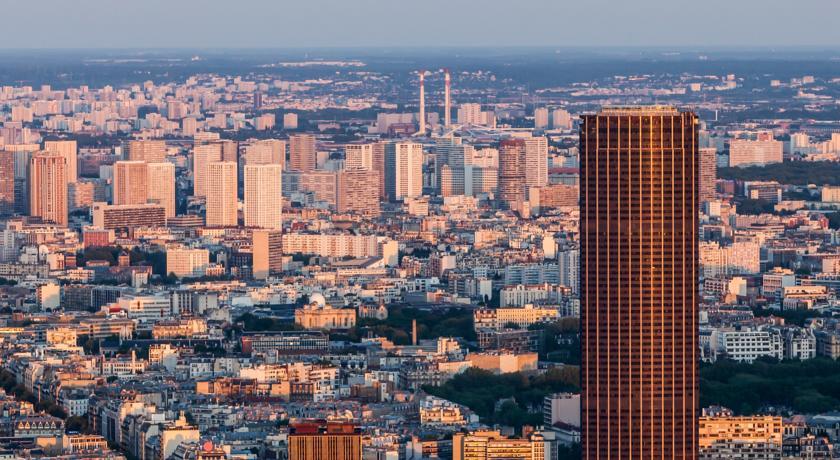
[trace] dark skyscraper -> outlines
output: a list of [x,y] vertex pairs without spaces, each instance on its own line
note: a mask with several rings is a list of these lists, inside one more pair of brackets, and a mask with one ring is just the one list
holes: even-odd
[[512,210],[521,211],[521,205],[525,201],[526,169],[525,159],[526,155],[526,142],[522,139],[509,139],[501,141],[499,149],[498,190],[498,201],[503,208]]
[[717,160],[717,150],[713,147],[711,148],[703,148],[699,149],[699,157],[698,164],[699,174],[698,199],[701,206],[704,202],[708,202],[714,200],[716,196],[715,190],[716,186]]
[[606,108],[596,115],[583,115],[580,137],[581,181],[582,371],[582,438],[584,459],[694,459],[697,455],[697,294],[698,130],[696,114],[667,107]]
[[6,215],[14,213],[15,197],[15,174],[14,153],[2,150],[0,150],[0,215]]

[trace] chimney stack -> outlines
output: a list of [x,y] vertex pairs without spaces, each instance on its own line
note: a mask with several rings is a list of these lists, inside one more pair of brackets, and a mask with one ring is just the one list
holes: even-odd
[[416,319],[412,319],[412,345],[416,346],[417,344],[417,324]]
[[419,105],[420,103],[419,124],[419,134],[424,135],[426,134],[426,127],[425,104],[425,96],[424,83],[425,71],[421,71],[419,75],[420,93],[420,98]]
[[450,91],[451,81],[449,69],[444,69],[445,75],[445,127],[449,128],[451,124],[451,104]]

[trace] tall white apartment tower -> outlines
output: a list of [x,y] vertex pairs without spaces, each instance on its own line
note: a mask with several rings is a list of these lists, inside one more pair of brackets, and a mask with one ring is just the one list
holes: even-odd
[[142,161],[151,163],[156,162],[161,162],[165,161],[166,155],[166,145],[164,140],[133,140],[128,143],[126,154],[124,156],[125,159],[131,161]]
[[245,209],[244,218],[245,226],[266,229],[282,229],[282,166],[278,164],[267,164],[265,165],[245,165],[244,170],[244,189]]
[[57,153],[64,157],[66,161],[67,171],[67,177],[68,183],[74,183],[78,180],[77,167],[77,140],[60,140],[58,141],[44,141],[44,150]]
[[113,167],[113,204],[118,205],[125,205],[146,204],[148,197],[148,187],[147,164],[142,161],[117,161]]
[[373,162],[374,154],[374,144],[350,144],[345,146],[345,169],[350,170],[373,170],[374,168]]
[[268,139],[266,140],[260,140],[246,146],[244,150],[244,164],[278,164],[284,167],[287,145],[286,141],[275,139]]
[[549,113],[547,108],[542,107],[534,109],[534,125],[535,129],[545,129],[548,125],[549,117]]
[[68,225],[68,208],[66,160],[61,154],[47,151],[35,152],[31,157],[29,169],[29,208],[31,217],[40,217],[43,221],[63,226]]
[[207,187],[206,204],[206,226],[211,227],[232,227],[238,225],[237,174],[237,164],[233,162],[212,162],[207,165],[206,172]]
[[525,185],[528,187],[542,187],[547,185],[548,181],[548,144],[547,139],[543,136],[535,137],[525,138],[525,162],[526,166],[525,171]]
[[165,209],[165,214],[167,219],[175,217],[176,211],[175,169],[174,164],[166,162],[160,163],[147,163],[147,202],[162,205]]
[[220,144],[216,143],[196,145],[193,152],[193,195],[197,197],[203,197],[207,196],[207,170],[210,163],[222,161],[222,148]]
[[406,142],[393,142],[385,145],[385,187],[387,197],[394,202],[406,198],[415,198],[422,195],[423,179],[423,149],[422,144]]

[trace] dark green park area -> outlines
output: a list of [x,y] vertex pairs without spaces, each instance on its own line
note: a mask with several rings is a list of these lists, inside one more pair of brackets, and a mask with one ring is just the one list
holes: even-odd
[[[814,414],[840,410],[840,362],[824,358],[802,361],[780,361],[762,359],[750,364],[723,359],[711,364],[704,363],[700,367],[700,407],[718,405],[730,408],[738,414],[747,415],[772,412],[783,413]],[[515,373],[499,375],[473,368],[455,377],[439,387],[423,387],[429,393],[465,405],[478,414],[485,423],[496,423],[519,428],[523,425],[538,425],[542,423],[541,406],[544,396],[556,392],[579,391],[580,372],[577,366],[569,365],[548,370],[544,374],[534,375]]]
[[730,360],[721,360],[713,364],[700,365],[700,406],[721,405],[733,409],[736,413],[746,415],[766,412],[770,409],[789,410],[794,413],[811,414],[840,410],[840,362],[826,358],[818,358],[804,361],[781,361],[761,359],[752,364],[734,362]]
[[720,168],[717,172],[717,177],[723,179],[753,181],[766,181],[775,180],[782,184],[799,185],[840,185],[840,162],[819,162],[797,161],[788,161],[782,163],[742,168]]
[[520,372],[496,375],[488,371],[472,368],[454,377],[439,387],[427,386],[423,389],[428,393],[467,406],[479,416],[484,423],[496,423],[519,428],[523,425],[542,425],[542,405],[545,396],[557,392],[579,391],[580,372],[578,366],[565,366],[550,369],[543,374],[529,375]]

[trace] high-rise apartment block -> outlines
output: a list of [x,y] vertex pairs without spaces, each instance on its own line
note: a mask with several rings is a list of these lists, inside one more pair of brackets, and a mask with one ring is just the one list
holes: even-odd
[[474,150],[473,146],[463,143],[461,137],[444,137],[436,139],[435,150],[436,169],[438,178],[438,182],[437,186],[442,196],[465,195],[465,169],[466,159],[472,156]]
[[222,145],[218,143],[207,143],[194,146],[193,154],[193,195],[197,197],[207,197],[207,192],[208,183],[207,176],[209,163],[222,162]]
[[231,140],[226,139],[224,140],[218,140],[211,142],[220,146],[221,154],[221,161],[230,162],[239,162],[239,145],[237,141]]
[[481,104],[473,103],[466,103],[460,105],[457,112],[457,119],[459,124],[491,127],[495,127],[496,121],[495,113],[492,111],[482,111]]
[[564,109],[559,108],[552,111],[552,128],[557,129],[563,129],[567,130],[571,129],[573,124],[571,115],[568,111]]
[[61,153],[42,151],[33,154],[30,159],[29,176],[29,212],[31,216],[40,218],[44,222],[56,224],[62,226],[68,226],[68,192],[66,159]]
[[130,161],[142,161],[152,163],[158,163],[166,161],[166,145],[164,140],[133,140],[128,142],[127,156],[124,158]]
[[337,178],[336,203],[336,210],[339,212],[352,212],[370,215],[380,214],[380,203],[378,191],[379,179],[379,172],[372,170],[346,170],[338,173]]
[[282,271],[282,232],[278,230],[254,230],[252,234],[252,243],[253,277],[256,279],[266,279],[272,274]]
[[526,141],[522,139],[508,139],[502,141],[499,148],[498,191],[497,198],[502,208],[514,210],[520,210],[525,200],[526,177]]
[[283,129],[288,130],[293,130],[298,128],[298,115],[294,113],[285,113],[283,116]]
[[407,198],[415,198],[422,195],[423,183],[423,144],[407,142],[393,142],[385,145],[385,186],[387,198],[392,201],[398,201]]
[[377,142],[372,145],[372,166],[379,174],[379,196],[382,200],[386,199],[385,184],[385,150],[386,142]]
[[166,217],[169,218],[176,216],[176,197],[175,168],[174,164],[167,162],[161,163],[147,163],[147,202],[158,204],[164,207],[166,213]]
[[282,205],[283,201],[282,190],[282,166],[278,164],[261,164],[253,165],[249,164],[244,167],[244,220],[245,226],[250,227],[268,229],[282,229]]
[[119,161],[114,164],[113,171],[113,204],[118,205],[122,205],[143,204],[147,202],[148,194],[148,170],[146,162],[142,161]]
[[78,150],[77,145],[77,141],[73,140],[57,140],[53,141],[44,141],[44,150],[57,153],[64,157],[67,165],[67,169],[68,183],[74,183],[78,180],[77,165],[77,156]]
[[374,144],[349,144],[345,146],[345,164],[344,166],[346,170],[374,170]]
[[322,202],[332,207],[335,206],[337,199],[337,173],[331,171],[316,170],[305,173],[297,172],[285,172],[283,175],[282,185],[284,195],[292,195],[297,193],[305,195],[318,202]]
[[244,164],[250,165],[263,164],[276,164],[282,167],[285,165],[286,150],[287,144],[285,140],[271,139],[260,140],[246,146],[244,153]]
[[524,138],[525,146],[525,183],[526,187],[542,187],[548,184],[548,144],[547,139],[543,136],[532,137]]
[[3,150],[0,150],[0,215],[8,215],[14,213],[15,203],[15,176],[14,153]]
[[544,107],[534,109],[534,128],[538,130],[544,129],[548,127],[549,121],[549,114],[548,109]]
[[294,171],[307,172],[314,170],[316,167],[316,148],[315,137],[309,134],[291,135],[289,142],[290,149],[289,169]]
[[698,201],[700,204],[714,200],[716,196],[717,153],[716,148],[713,147],[709,148],[699,148],[699,173],[698,196]]
[[211,227],[233,227],[238,225],[238,187],[237,164],[232,162],[212,162],[207,165],[206,174],[207,186],[206,205],[206,226]]

